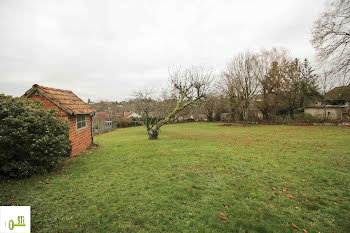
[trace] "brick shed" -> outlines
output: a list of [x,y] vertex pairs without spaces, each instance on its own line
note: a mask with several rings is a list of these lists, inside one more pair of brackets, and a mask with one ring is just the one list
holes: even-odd
[[58,117],[66,118],[68,120],[70,129],[70,139],[72,143],[72,147],[71,156],[76,156],[83,151],[92,145],[93,141],[92,126],[92,118],[94,115],[94,111],[90,107],[90,106],[83,101],[70,90],[65,90],[41,86],[37,84],[35,84],[23,95],[27,98],[34,100],[38,100],[43,102],[46,108],[54,109],[59,110]]

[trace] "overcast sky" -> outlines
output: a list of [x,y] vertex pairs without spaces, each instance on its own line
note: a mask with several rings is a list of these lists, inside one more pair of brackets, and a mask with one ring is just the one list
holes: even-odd
[[324,0],[232,0],[228,1],[214,0],[210,1],[200,0],[169,1],[165,0],[139,1],[115,1],[59,0],[55,1],[43,0],[20,1],[14,0],[0,0],[0,93],[16,96],[20,96],[35,83],[45,86],[71,90],[84,100],[121,100],[130,97],[133,90],[145,87],[155,88],[166,85],[168,67],[175,66],[205,65],[213,67],[218,74],[229,59],[239,52],[247,50],[258,50],[262,48],[283,47],[289,50],[293,57],[314,59],[314,51],[310,44],[312,24],[323,9]]

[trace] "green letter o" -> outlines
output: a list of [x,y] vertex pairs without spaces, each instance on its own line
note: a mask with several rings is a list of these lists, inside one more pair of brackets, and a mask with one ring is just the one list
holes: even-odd
[[[9,229],[12,230],[14,229],[14,221],[12,220],[9,221]],[[11,223],[12,222],[12,224]],[[11,226],[11,225],[13,225]]]

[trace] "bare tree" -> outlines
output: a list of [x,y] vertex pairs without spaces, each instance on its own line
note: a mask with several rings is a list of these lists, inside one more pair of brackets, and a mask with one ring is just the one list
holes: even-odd
[[335,0],[327,3],[326,9],[315,22],[312,34],[312,38],[311,42],[317,53],[317,60],[327,68],[328,72],[327,76],[339,77],[342,78],[343,83],[350,83],[349,73],[350,69],[350,0]]
[[133,96],[134,96],[135,107],[138,113],[141,114],[141,119],[140,119],[146,126],[149,125],[155,124],[162,115],[158,110],[160,109],[155,107],[157,106],[159,101],[154,98],[154,90],[145,88],[134,92]]
[[152,112],[160,103],[153,100],[150,97],[151,92],[147,92],[139,93],[137,98],[143,103],[140,107],[141,111],[142,119],[146,127],[150,140],[158,139],[159,131],[162,126],[175,118],[183,110],[190,106],[200,102],[205,98],[210,87],[212,79],[212,70],[207,70],[202,67],[192,67],[187,69],[175,68],[169,69],[169,75],[170,89],[169,91],[171,98],[167,98],[174,107],[171,111],[164,115],[160,114],[152,114]]
[[227,93],[229,94],[233,102],[237,101],[240,106],[242,110],[242,114],[243,120],[248,120],[248,116],[249,108],[252,102],[255,98],[258,92],[259,84],[259,77],[261,74],[261,66],[259,56],[248,51],[238,55],[231,60],[227,65],[223,73],[224,81]]

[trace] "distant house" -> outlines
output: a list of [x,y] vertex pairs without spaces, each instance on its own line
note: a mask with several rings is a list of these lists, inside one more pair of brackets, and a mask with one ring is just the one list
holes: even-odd
[[99,122],[111,121],[112,120],[112,116],[111,116],[112,114],[108,112],[96,112],[94,117],[94,121]]
[[124,112],[123,115],[123,117],[127,117],[133,112]]
[[94,117],[93,120],[93,128],[94,132],[99,133],[109,131],[116,127],[116,124],[113,124],[113,121],[116,121],[116,118],[113,112],[109,111],[105,112],[96,112]]
[[350,102],[350,85],[346,86],[342,86],[333,88],[333,89],[326,93],[326,100],[327,104],[334,105],[346,105],[348,106]]
[[35,84],[29,90],[25,92],[24,97],[28,98],[32,100],[38,100],[44,103],[44,107],[51,109],[55,109],[59,111],[58,117],[66,118],[68,120],[70,129],[69,131],[69,135],[72,146],[71,156],[76,156],[83,151],[92,145],[93,141],[92,126],[92,119],[94,115],[94,111],[83,101],[72,92],[73,91],[46,87]]
[[342,86],[334,88],[328,92],[325,96],[325,103],[319,102],[310,106],[304,108],[304,112],[312,115],[312,116],[324,119],[339,121],[348,121],[350,116],[350,85],[346,86]]
[[118,112],[114,113],[114,118],[118,120],[119,119],[124,117],[124,113],[121,113]]
[[127,118],[141,118],[141,115],[138,114],[134,112],[129,114],[128,113]]

